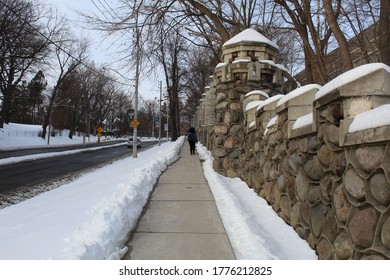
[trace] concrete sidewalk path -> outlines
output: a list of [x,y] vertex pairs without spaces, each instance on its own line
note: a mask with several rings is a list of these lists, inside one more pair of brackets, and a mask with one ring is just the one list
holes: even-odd
[[180,158],[165,171],[160,177],[148,203],[127,245],[129,250],[123,259],[162,260],[201,260],[234,259],[234,254],[220,217],[208,184],[204,176],[200,160],[197,155],[190,155],[189,144],[185,142],[180,152]]

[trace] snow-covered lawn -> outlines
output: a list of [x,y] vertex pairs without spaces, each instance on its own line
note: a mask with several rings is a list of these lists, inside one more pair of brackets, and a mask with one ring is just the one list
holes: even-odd
[[[13,123],[5,124],[3,129],[0,128],[0,150],[26,149],[31,148],[52,146],[50,147],[69,145],[83,144],[84,138],[79,135],[75,135],[72,140],[68,138],[68,131],[56,132],[56,137],[50,137],[48,146],[47,140],[39,137],[40,133],[42,130],[42,126],[38,125],[28,125]],[[90,142],[96,143],[98,137],[92,136],[89,139]],[[88,138],[86,138],[84,142],[88,143]],[[104,140],[105,138],[101,139]]]

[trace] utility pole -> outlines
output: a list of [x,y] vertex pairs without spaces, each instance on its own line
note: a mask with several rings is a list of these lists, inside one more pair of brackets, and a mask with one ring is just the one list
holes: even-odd
[[166,126],[167,130],[167,141],[169,141],[169,116],[167,111],[167,122]]
[[[139,78],[140,58],[140,36],[138,26],[136,28],[136,67],[135,88],[135,95],[134,116],[134,120],[138,120],[138,98],[139,92],[138,94],[139,82]],[[137,124],[133,129],[133,152],[132,154],[133,158],[137,158]]]
[[159,86],[160,90],[159,107],[159,146],[161,146],[161,134],[162,118],[161,106],[162,98],[162,82],[161,80]]
[[[152,115],[152,126],[151,137],[154,138],[154,134],[155,130],[154,132],[155,128],[155,115],[153,110]],[[154,108],[153,109],[154,111]]]

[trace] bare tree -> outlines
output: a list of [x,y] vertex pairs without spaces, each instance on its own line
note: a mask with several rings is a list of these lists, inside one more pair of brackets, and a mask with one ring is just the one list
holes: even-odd
[[316,82],[314,83],[324,84],[334,77],[327,67],[327,55],[332,51],[338,48],[342,71],[348,70],[355,66],[353,62],[357,59],[351,51],[352,46],[349,40],[353,38],[358,45],[353,47],[360,49],[362,63],[372,62],[372,55],[370,58],[370,53],[374,53],[377,49],[372,42],[376,40],[373,32],[365,32],[369,27],[373,26],[378,22],[379,10],[379,0],[358,0],[344,1],[338,0],[334,1],[324,0],[274,0],[282,7],[281,14],[286,11],[289,17],[285,17],[285,25],[293,28],[299,35],[302,46],[305,56],[305,71],[307,78],[306,83]]
[[155,126],[157,118],[158,120],[159,111],[158,113],[159,108],[157,100],[146,100],[146,101],[142,103],[140,107],[139,112],[140,113],[138,118],[140,122],[141,124],[142,122],[143,135],[149,135],[153,137],[157,136],[156,135],[155,131],[156,125]]
[[188,126],[186,131],[190,128],[196,111],[205,89],[205,87],[209,85],[210,77],[214,71],[215,63],[213,54],[211,50],[192,46],[193,47],[188,48],[185,59],[185,75],[183,75],[183,92],[184,96],[183,100],[184,104],[181,113],[182,120]]
[[[22,0],[0,0],[0,90],[4,98],[2,108],[0,119],[0,128],[4,122],[8,123],[11,119],[10,106],[15,88],[21,83],[27,73],[40,63],[49,55],[53,37],[57,35],[61,32],[61,22],[57,21],[54,15],[35,2]],[[47,24],[43,26],[45,20]]]
[[308,82],[311,83],[313,82],[322,84],[327,83],[328,79],[324,60],[324,56],[332,32],[324,18],[320,13],[322,9],[318,2],[313,6],[311,0],[305,0],[301,1],[295,0],[274,0],[281,8],[280,13],[283,17],[286,12],[289,18],[285,18],[286,23],[290,25],[299,35],[305,57],[305,68],[308,75]]
[[57,95],[62,84],[69,75],[82,64],[85,59],[85,55],[87,48],[86,42],[82,41],[77,41],[73,39],[67,39],[71,37],[62,34],[62,45],[56,44],[55,48],[55,53],[59,69],[59,72],[56,83],[49,97],[49,103],[42,128],[42,138],[45,139],[48,125],[50,125],[53,108],[54,108]]
[[42,108],[44,97],[43,92],[46,88],[47,86],[47,81],[43,72],[43,71],[39,70],[32,80],[28,83],[27,88],[27,89],[29,93],[30,115],[30,119],[32,124],[40,124],[42,120],[41,118],[42,116]]
[[359,50],[359,53],[355,51],[351,54],[352,59],[355,67],[354,61],[359,60],[363,63],[379,62],[372,54],[378,52],[378,34],[376,26],[379,20],[380,2],[379,0],[352,0],[348,1],[343,1],[341,7],[343,11],[339,20],[339,24],[342,28],[348,41],[349,48]]
[[[180,34],[193,45],[211,49],[215,58],[220,58],[222,44],[232,36],[246,28],[255,28],[271,39],[281,45],[281,60],[293,73],[302,68],[302,60],[307,74],[306,83],[315,83],[324,84],[332,78],[334,73],[330,73],[327,64],[327,55],[338,47],[343,71],[349,70],[354,66],[353,59],[350,49],[349,40],[371,25],[378,21],[379,12],[379,1],[382,5],[382,19],[381,32],[386,35],[388,31],[388,9],[388,1],[382,0],[354,0],[348,1],[338,0],[334,1],[324,0],[219,0],[212,1],[190,0],[164,0],[160,1],[146,0],[122,0],[121,12],[115,11],[113,16],[100,21],[102,29],[112,32],[138,28],[142,29],[143,42],[155,42],[156,26],[163,28],[163,33],[169,33],[175,30],[180,30]],[[144,63],[148,63],[150,68],[156,69],[153,53],[158,52],[159,42],[153,47],[148,46],[142,53]],[[358,39],[363,58],[369,62],[368,56],[371,46],[370,40],[362,35]],[[385,62],[388,51],[388,36],[380,36],[383,55]],[[134,11],[137,11],[137,25],[134,19]]]
[[124,92],[123,90],[119,90],[117,94],[114,97],[112,108],[112,114],[113,122],[112,124],[113,128],[113,132],[119,136],[120,136],[124,135],[128,133],[130,128],[130,119],[127,112],[131,107],[132,109],[132,103],[129,95]]
[[92,101],[91,112],[92,117],[95,119],[97,126],[102,126],[108,116],[110,112],[113,107],[115,97],[119,91],[118,87],[115,83],[112,77],[109,76],[103,68],[95,76],[94,88],[94,92],[91,92]]
[[180,129],[179,107],[180,101],[180,94],[182,83],[182,77],[184,72],[183,61],[182,57],[185,49],[185,44],[183,38],[177,33],[174,32],[165,37],[163,33],[160,34],[160,52],[156,55],[163,68],[167,90],[169,106],[169,113],[171,124],[171,137],[172,141],[175,141],[179,135]]
[[72,139],[73,134],[75,130],[80,123],[81,108],[83,108],[84,100],[84,96],[82,90],[82,70],[80,66],[79,69],[76,69],[67,75],[63,80],[57,91],[55,103],[58,103],[54,107],[52,111],[51,121],[50,122],[53,128],[60,130],[65,129],[69,129],[70,132],[68,136]]

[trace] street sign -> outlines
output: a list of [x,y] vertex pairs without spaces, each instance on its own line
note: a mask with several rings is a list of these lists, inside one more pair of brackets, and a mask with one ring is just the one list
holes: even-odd
[[138,120],[135,119],[131,121],[130,126],[133,128],[138,127],[139,123],[140,124]]
[[103,128],[99,127],[98,126],[97,131],[100,135],[103,131]]
[[133,109],[129,109],[128,111],[127,109],[127,113],[128,117],[131,117],[129,118],[133,117],[134,113],[134,110]]

